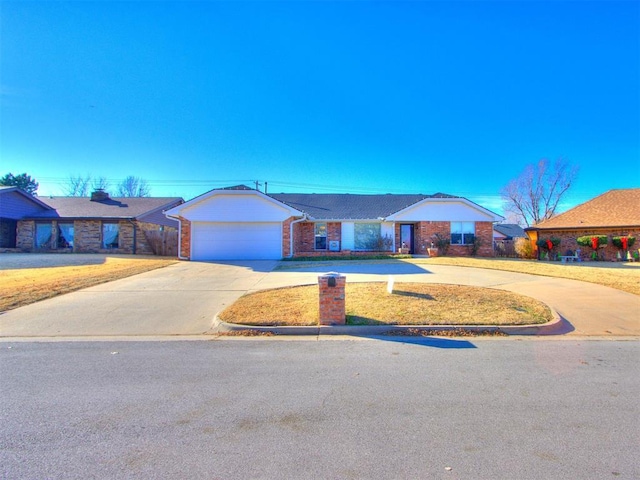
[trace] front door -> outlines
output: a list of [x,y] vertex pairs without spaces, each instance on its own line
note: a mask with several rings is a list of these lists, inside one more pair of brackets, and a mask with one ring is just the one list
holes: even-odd
[[400,240],[402,248],[408,248],[410,255],[414,253],[414,224],[401,224],[400,229]]

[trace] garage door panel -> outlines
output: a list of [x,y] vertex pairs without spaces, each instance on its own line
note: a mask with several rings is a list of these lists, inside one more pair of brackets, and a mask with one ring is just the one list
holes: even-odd
[[265,259],[280,259],[282,255],[282,226],[280,222],[248,223],[195,222],[192,226],[192,260],[242,260]]

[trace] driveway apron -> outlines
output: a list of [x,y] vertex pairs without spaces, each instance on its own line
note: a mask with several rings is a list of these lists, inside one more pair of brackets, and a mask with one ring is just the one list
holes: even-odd
[[6,312],[0,315],[0,337],[24,336],[71,336],[152,335],[181,335],[202,334],[210,329],[213,316],[253,287],[278,264],[274,261],[216,263],[196,262],[181,262],[167,267],[77,291]]

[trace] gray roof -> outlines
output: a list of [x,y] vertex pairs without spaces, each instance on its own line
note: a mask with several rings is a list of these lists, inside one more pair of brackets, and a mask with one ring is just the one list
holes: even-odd
[[125,219],[133,219],[144,216],[155,211],[160,211],[168,209],[183,202],[182,198],[176,197],[128,197],[110,198],[100,201],[91,201],[90,197],[38,197],[39,200],[53,208],[52,210],[29,216],[33,219],[44,218],[66,218],[71,219],[94,218]]
[[27,192],[16,186],[0,186],[0,194],[9,194],[10,192],[14,192],[19,195],[21,195],[25,198],[43,208],[47,209],[51,208],[42,201],[41,197],[38,197]]
[[513,238],[526,237],[526,233],[522,227],[516,224],[494,224],[494,229],[498,232],[508,237]]
[[425,199],[430,198],[460,198],[455,196],[439,193],[433,195],[413,194],[395,194],[373,195],[345,194],[292,194],[283,193],[279,194],[269,194],[269,196],[307,214],[313,218],[327,220],[375,220],[381,217],[386,217]]

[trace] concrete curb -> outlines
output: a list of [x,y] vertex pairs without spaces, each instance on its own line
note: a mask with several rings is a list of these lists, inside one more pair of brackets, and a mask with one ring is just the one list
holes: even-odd
[[269,333],[276,335],[335,335],[368,336],[383,335],[393,333],[400,334],[410,329],[441,331],[447,331],[459,329],[476,332],[500,332],[510,335],[551,335],[561,330],[563,321],[559,314],[554,309],[547,305],[550,309],[553,317],[551,321],[541,324],[509,326],[455,325],[377,325],[355,326],[347,325],[325,326],[258,326],[231,324],[220,320],[216,313],[211,329],[205,334],[212,335],[246,331]]

